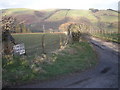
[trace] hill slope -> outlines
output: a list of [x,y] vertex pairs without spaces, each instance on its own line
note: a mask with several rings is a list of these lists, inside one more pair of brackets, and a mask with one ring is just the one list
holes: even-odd
[[97,26],[98,22],[102,22],[104,25],[104,29],[111,30],[115,30],[116,32],[118,25],[118,13],[110,10],[99,10],[96,12],[92,12],[92,10],[82,10],[66,9],[53,9],[41,10],[37,10],[22,8],[18,8],[14,9],[4,9],[2,10],[3,14],[6,13],[6,15],[12,16],[17,18],[20,21],[24,21],[25,24],[29,27],[32,32],[38,32],[43,31],[43,25],[44,25],[46,30],[52,29],[56,31],[57,31],[59,26],[64,23],[67,22],[72,21],[76,21],[78,22],[82,20],[84,21],[85,20],[89,21],[89,23],[90,23],[97,27],[98,28]]

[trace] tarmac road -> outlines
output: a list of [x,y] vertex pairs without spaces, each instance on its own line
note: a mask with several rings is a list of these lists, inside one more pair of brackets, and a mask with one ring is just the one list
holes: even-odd
[[114,50],[113,49],[108,47],[108,45],[102,45],[101,42],[100,42],[96,40],[92,39],[91,38],[90,43],[92,43],[99,56],[99,62],[97,66],[96,67],[81,73],[77,73],[63,77],[61,77],[57,79],[43,82],[39,82],[35,84],[24,85],[22,86],[16,87],[19,88],[118,88],[118,53]]

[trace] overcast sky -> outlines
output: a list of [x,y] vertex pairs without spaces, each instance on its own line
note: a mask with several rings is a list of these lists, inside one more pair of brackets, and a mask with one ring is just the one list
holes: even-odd
[[118,8],[118,1],[120,0],[0,0],[0,9],[15,8],[24,8],[39,9],[50,9],[57,8],[62,9],[60,8],[65,9],[87,9],[92,8],[105,9],[109,9],[109,8],[117,10]]

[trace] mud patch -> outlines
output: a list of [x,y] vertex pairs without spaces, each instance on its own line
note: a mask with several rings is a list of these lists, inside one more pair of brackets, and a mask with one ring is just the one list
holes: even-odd
[[80,80],[68,85],[66,86],[70,86],[78,84],[86,81],[92,78],[89,77],[87,78],[86,78],[82,80]]
[[107,67],[103,69],[100,73],[104,74],[108,72],[111,68],[109,67]]

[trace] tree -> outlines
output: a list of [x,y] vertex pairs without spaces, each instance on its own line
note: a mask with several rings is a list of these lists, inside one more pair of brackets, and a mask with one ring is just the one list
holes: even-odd
[[17,24],[16,27],[16,31],[14,32],[18,33],[22,33],[21,32],[20,24]]
[[90,26],[84,23],[77,23],[73,22],[69,22],[61,25],[60,25],[59,29],[65,32],[67,32],[67,43],[70,43],[79,42],[80,36],[81,36],[81,32],[86,30],[86,32],[88,28],[89,30]]
[[14,32],[15,30],[16,23],[16,19],[12,17],[3,16],[2,19],[2,24],[1,22],[2,30],[2,39],[4,51],[2,52],[6,55],[7,55],[11,54],[12,50],[12,44],[15,44],[15,39],[12,37],[11,32]]
[[100,11],[97,9],[91,8],[88,10],[90,10],[94,13]]
[[68,26],[72,24],[74,24],[74,22],[69,22],[67,23],[62,24],[59,26],[59,30],[63,32],[66,32],[68,30]]
[[22,33],[26,33],[27,31],[26,27],[24,23],[21,23],[21,27]]
[[79,42],[80,36],[81,34],[79,24],[75,23],[71,24],[68,26],[68,34],[69,38],[68,39],[68,43],[70,43]]
[[13,32],[11,31],[15,31],[16,22],[15,24],[16,20],[16,19],[12,17],[3,16],[2,19],[2,26],[1,24],[2,28],[2,32],[8,31]]

